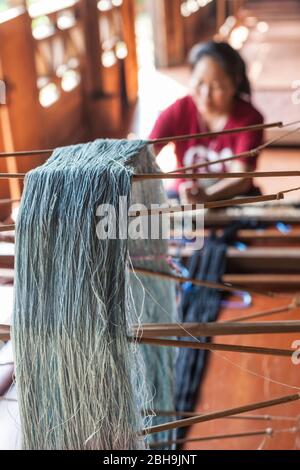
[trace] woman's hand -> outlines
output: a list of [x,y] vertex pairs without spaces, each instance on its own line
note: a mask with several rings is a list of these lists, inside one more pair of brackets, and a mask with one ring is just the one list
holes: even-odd
[[204,189],[200,186],[198,181],[196,180],[191,180],[193,181],[188,181],[181,184],[179,188],[180,203],[185,204],[199,204],[204,203],[207,199],[207,195]]

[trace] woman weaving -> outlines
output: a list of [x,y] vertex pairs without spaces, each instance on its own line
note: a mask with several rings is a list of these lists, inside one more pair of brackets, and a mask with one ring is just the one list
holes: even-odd
[[[254,107],[251,103],[251,87],[247,76],[245,63],[239,54],[229,44],[211,41],[202,45],[196,45],[192,50],[189,57],[189,61],[192,70],[191,79],[191,94],[179,100],[161,113],[151,133],[150,138],[155,139],[180,135],[220,131],[228,129],[263,123],[263,117]],[[213,176],[214,172],[236,172],[255,171],[257,163],[257,157],[252,158],[242,158],[233,161],[218,163],[196,170],[212,173],[212,179],[185,181],[176,180],[171,192],[172,196],[179,194],[183,202],[196,203],[229,198],[239,195],[256,195],[260,193],[251,179],[234,179],[216,180]],[[255,148],[262,144],[263,138],[263,131],[255,131],[196,139],[185,141],[175,142],[175,149],[177,164],[177,168],[223,159]],[[157,145],[154,152],[158,153],[163,148]]]

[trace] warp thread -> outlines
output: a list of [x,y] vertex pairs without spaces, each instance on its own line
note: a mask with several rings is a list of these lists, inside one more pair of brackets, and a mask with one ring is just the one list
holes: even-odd
[[127,198],[129,207],[132,176],[139,154],[146,145],[144,141],[128,141],[98,140],[91,143],[56,149],[45,165],[28,172],[16,226],[16,241],[15,292],[12,335],[16,368],[16,380],[21,419],[22,449],[105,449],[116,450],[145,448],[144,440],[138,434],[145,424],[141,410],[148,408],[144,366],[139,346],[128,341],[131,326],[140,322],[141,313],[133,306],[128,273],[128,240],[98,240],[96,233],[96,208],[103,203],[110,204],[115,208],[119,224],[121,219],[118,206],[120,196]]

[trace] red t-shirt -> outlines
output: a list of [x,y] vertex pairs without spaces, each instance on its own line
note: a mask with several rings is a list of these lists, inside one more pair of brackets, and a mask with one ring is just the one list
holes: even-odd
[[[188,166],[221,159],[253,149],[262,144],[263,140],[263,130],[233,134],[221,135],[214,137],[208,137],[200,139],[192,139],[185,141],[175,142],[175,147],[177,162],[177,167]],[[190,95],[178,100],[164,111],[160,115],[150,135],[150,139],[155,139],[174,136],[207,132],[208,130],[195,105],[193,98]],[[233,108],[232,112],[224,128],[229,129],[264,123],[263,116],[254,108],[252,104],[241,99],[236,99]],[[220,163],[204,168],[197,170],[209,173],[230,171],[231,161],[224,163]],[[240,161],[246,162],[250,170],[255,171],[257,164],[257,157],[252,157],[248,158],[241,158]],[[176,188],[181,183],[177,179]]]

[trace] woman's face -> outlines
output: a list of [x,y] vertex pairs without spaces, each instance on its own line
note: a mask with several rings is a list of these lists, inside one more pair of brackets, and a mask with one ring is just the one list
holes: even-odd
[[192,75],[192,93],[197,107],[200,113],[211,113],[222,114],[229,112],[236,90],[235,86],[231,79],[219,63],[210,57],[203,57],[197,64],[194,69]]

